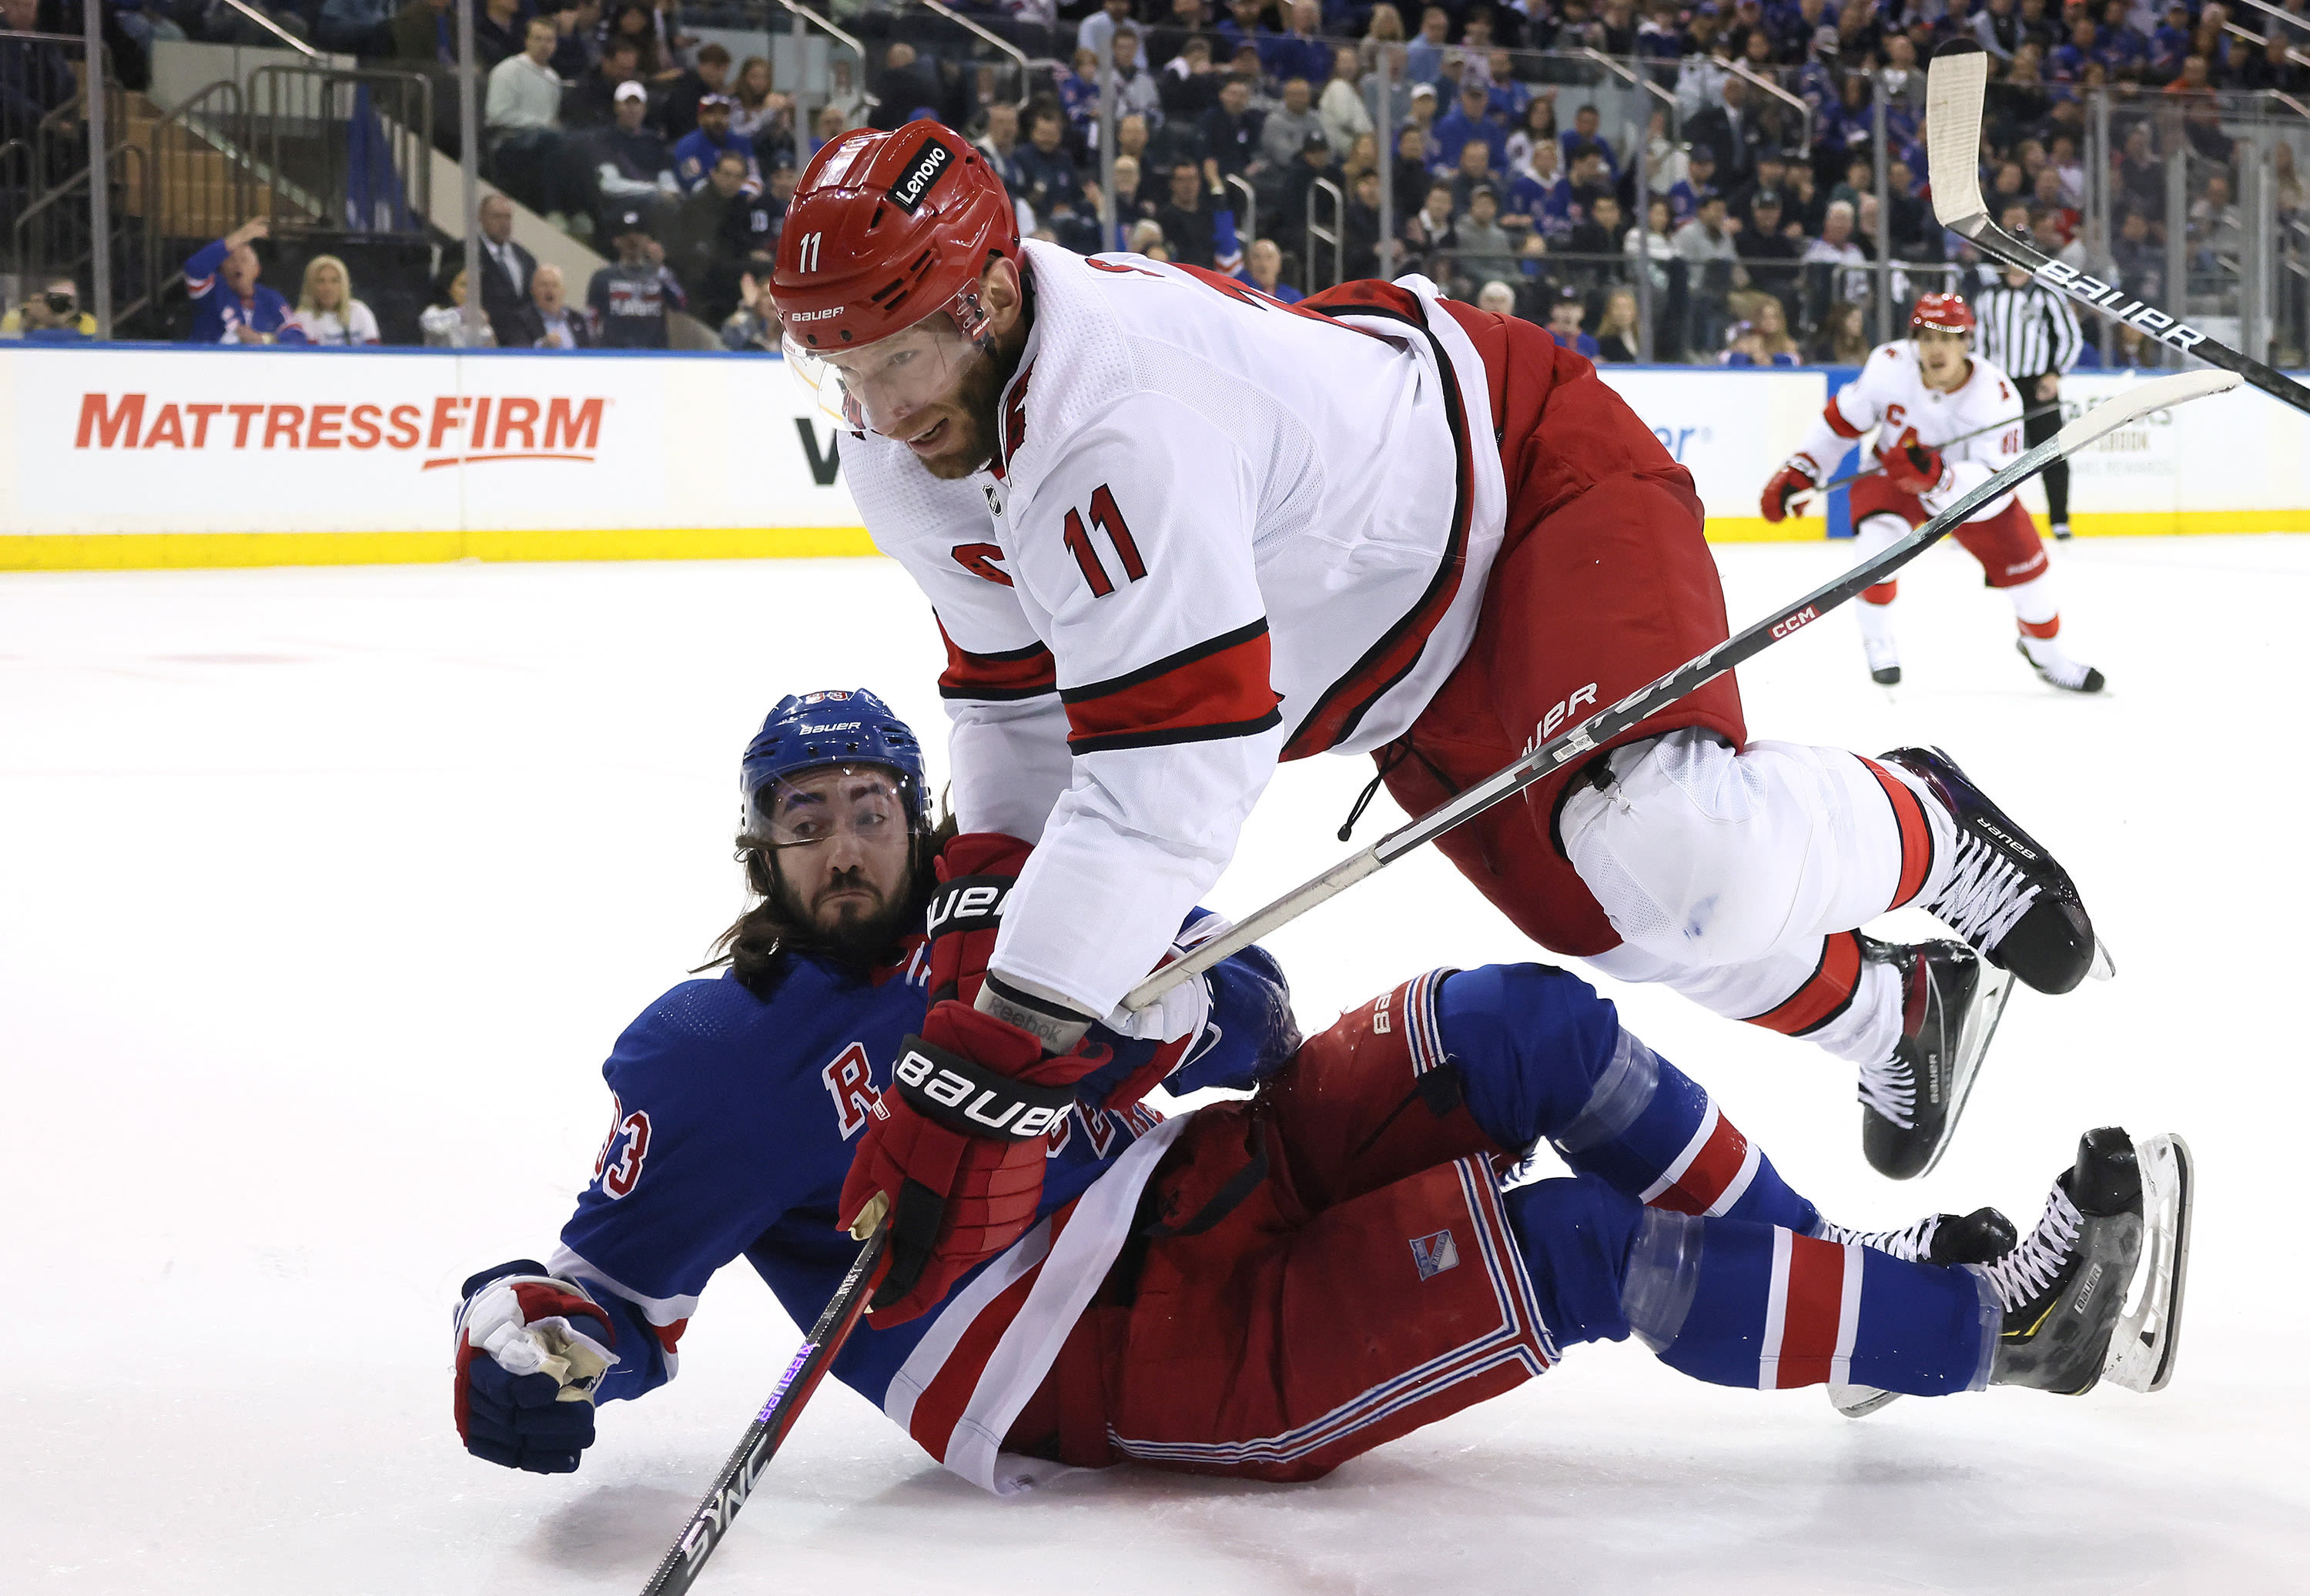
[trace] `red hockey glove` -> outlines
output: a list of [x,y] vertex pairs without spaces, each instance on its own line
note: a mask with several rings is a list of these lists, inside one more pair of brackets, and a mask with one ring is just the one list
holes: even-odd
[[928,990],[934,1003],[952,998],[968,1006],[975,1002],[995,944],[1007,897],[1031,851],[1031,845],[1000,833],[971,833],[951,839],[934,865],[941,885],[929,902],[926,929],[931,939]]
[[902,1323],[934,1307],[962,1273],[1008,1248],[1032,1226],[1040,1201],[1050,1130],[1063,1120],[1074,1102],[1074,1083],[1108,1061],[1103,1047],[1050,1057],[1029,1033],[952,1000],[934,1004],[919,1036],[907,1039],[875,1119],[870,1121],[846,1181],[838,1211],[853,1232],[870,1227],[879,1203],[891,1210],[890,1269],[869,1308],[878,1326]]
[[1915,427],[1907,428],[1889,450],[1879,450],[1889,482],[1905,492],[1922,495],[1945,486],[1950,473],[1940,451],[1921,443]]
[[1763,492],[1761,512],[1768,523],[1779,523],[1789,514],[1804,515],[1806,507],[1800,504],[1792,511],[1788,501],[1797,493],[1818,490],[1823,478],[1819,466],[1808,455],[1801,453],[1793,456],[1767,483]]

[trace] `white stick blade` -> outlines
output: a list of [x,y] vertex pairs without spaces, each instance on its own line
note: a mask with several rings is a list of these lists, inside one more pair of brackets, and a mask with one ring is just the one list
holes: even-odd
[[1926,134],[1930,184],[1937,220],[1949,228],[1986,214],[1979,183],[1980,140],[1989,56],[1984,51],[1936,54],[1928,69]]
[[2055,441],[2063,456],[2071,455],[2123,425],[2153,412],[2237,387],[2242,380],[2235,372],[2209,368],[2157,378],[2125,388],[2063,428]]

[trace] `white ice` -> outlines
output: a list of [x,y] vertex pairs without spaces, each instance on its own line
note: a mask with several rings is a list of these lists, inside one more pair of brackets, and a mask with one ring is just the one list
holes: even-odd
[[[574,1477],[520,1476],[467,1457],[449,1422],[449,1310],[466,1271],[550,1246],[609,1119],[597,1063],[630,1016],[699,960],[742,899],[729,850],[738,751],[770,703],[788,690],[871,684],[939,742],[936,634],[898,568],[864,560],[0,577],[0,1590],[252,1596],[637,1591],[791,1353],[799,1334],[742,1267],[709,1290],[665,1392],[603,1410],[600,1441]],[[2080,1129],[2105,1122],[2186,1134],[2203,1176],[2183,1360],[2168,1392],[1912,1399],[1853,1424],[1814,1391],[1762,1395],[1689,1383],[1630,1344],[1577,1348],[1545,1378],[1302,1487],[1272,1488],[1121,1470],[1076,1475],[1006,1505],[941,1472],[864,1401],[828,1385],[699,1582],[700,1592],[2272,1592],[2310,1590],[2310,1375],[2304,1355],[2303,1085],[2301,617],[2310,606],[2310,537],[2080,542],[2057,551],[2071,645],[2115,684],[2102,702],[2058,697],[2013,655],[2008,611],[1958,552],[1932,553],[1904,582],[1905,686],[1895,701],[1867,682],[1850,619],[1833,616],[1743,672],[1756,732],[1862,749],[1942,741],[2074,870],[2118,959],[2119,978],[2059,1000],[2018,995],[1950,1157],[1910,1190],[1874,1178],[1859,1158],[1851,1073],[1802,1045],[1717,1020],[1659,991],[1617,992],[1634,1028],[1706,1083],[1794,1183],[1845,1221],[1876,1226],[1993,1201],[2029,1223]],[[1309,1025],[1427,965],[1526,958],[1518,938],[1436,857],[1411,859],[1274,939]],[[1240,912],[1323,866],[1368,763],[1320,759],[1281,774],[1214,899]],[[1736,622],[1827,576],[1850,545],[1720,550]]]

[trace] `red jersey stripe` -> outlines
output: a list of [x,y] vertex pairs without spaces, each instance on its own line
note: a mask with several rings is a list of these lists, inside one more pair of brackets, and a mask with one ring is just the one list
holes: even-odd
[[1251,734],[1279,724],[1281,698],[1271,687],[1272,645],[1265,619],[1187,648],[1125,675],[1060,691],[1070,723],[1069,748],[1075,754]]
[[1792,1234],[1786,1279],[1784,1325],[1775,1387],[1785,1389],[1828,1381],[1839,1343],[1847,1250],[1842,1245]]
[[1862,434],[1863,429],[1853,425],[1844,415],[1833,395],[1825,407],[1823,414],[1825,422],[1838,437],[1849,439],[1857,439]]
[[948,666],[938,680],[942,698],[1001,701],[1017,700],[1052,692],[1056,689],[1055,664],[1047,648],[1039,642],[1024,648],[994,654],[974,654],[958,647],[940,621],[939,628],[948,655]]
[[1902,864],[1895,895],[1888,908],[1903,907],[1916,897],[1930,876],[1934,849],[1932,831],[1919,798],[1914,791],[1875,761],[1862,757],[1862,761],[1880,784],[1892,807],[1900,839]]
[[1811,976],[1788,998],[1770,1011],[1750,1018],[1747,1022],[1792,1036],[1802,1036],[1841,1014],[1851,1002],[1862,964],[1858,938],[1852,931],[1826,936],[1821,955]]

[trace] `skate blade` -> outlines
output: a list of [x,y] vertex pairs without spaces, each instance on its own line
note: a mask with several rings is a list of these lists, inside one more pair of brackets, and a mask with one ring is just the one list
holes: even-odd
[[2095,932],[2095,946],[2093,957],[2088,974],[2090,979],[2106,982],[2114,978],[2115,973],[2114,961],[2106,941],[2097,928]]
[[1832,1383],[1826,1387],[1828,1397],[1836,1410],[1845,1418],[1857,1419],[1873,1413],[1898,1399],[1902,1393],[1863,1385]]
[[1982,1060],[2001,1020],[2002,1011],[2010,996],[2015,978],[2010,971],[1993,966],[1984,958],[1978,960],[1979,983],[1965,1024],[1960,1032],[1952,1083],[1951,1103],[1944,1122],[1942,1135],[1918,1175],[1929,1175],[1946,1154],[1977,1076]]
[[2185,1142],[2178,1135],[2160,1134],[2136,1143],[2137,1165],[2142,1179],[2144,1232],[2141,1259],[2135,1276],[2132,1305],[2123,1314],[2114,1331],[2103,1377],[2127,1389],[2148,1393],[2163,1390],[2175,1373],[2184,1293],[2195,1181],[2193,1159]]

